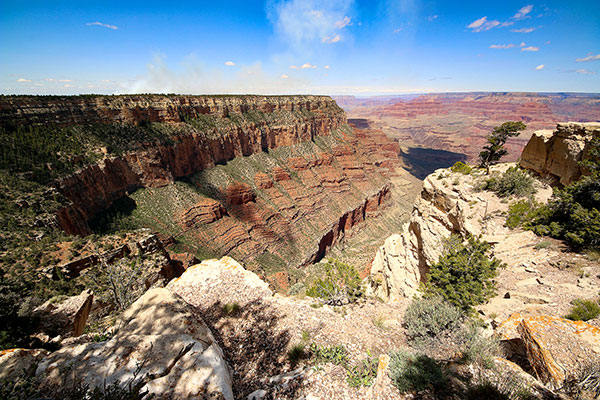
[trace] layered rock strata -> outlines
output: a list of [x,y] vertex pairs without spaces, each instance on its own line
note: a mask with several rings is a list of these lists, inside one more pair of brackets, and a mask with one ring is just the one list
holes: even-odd
[[519,163],[521,167],[532,170],[544,177],[558,182],[563,185],[567,185],[576,180],[586,173],[586,168],[579,163],[589,157],[590,144],[592,137],[600,137],[600,123],[570,123],[558,123],[555,130],[542,130],[534,132],[530,140],[524,149]]
[[[123,124],[136,125],[154,123],[167,124],[172,132],[167,142],[147,143],[134,143],[136,149],[119,156],[110,156],[58,182],[57,189],[72,203],[59,211],[57,217],[59,225],[69,234],[87,234],[91,232],[86,222],[127,193],[141,187],[160,187],[171,183],[175,180],[238,157],[259,153],[266,150],[313,140],[315,136],[328,135],[345,124],[346,116],[330,97],[318,96],[178,96],[144,95],[146,96],[8,97],[0,97],[0,123],[15,124],[25,123],[65,125],[108,124]],[[199,126],[193,122],[210,116],[212,122]]]

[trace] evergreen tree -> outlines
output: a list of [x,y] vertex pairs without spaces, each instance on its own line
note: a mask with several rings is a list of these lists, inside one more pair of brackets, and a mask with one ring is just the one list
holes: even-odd
[[489,174],[489,169],[490,165],[497,163],[501,157],[507,154],[507,150],[503,147],[509,137],[515,137],[519,135],[521,131],[526,130],[526,125],[520,121],[510,121],[502,124],[502,125],[495,127],[492,133],[487,138],[488,145],[484,146],[484,150],[479,155],[481,168],[486,168],[486,174]]

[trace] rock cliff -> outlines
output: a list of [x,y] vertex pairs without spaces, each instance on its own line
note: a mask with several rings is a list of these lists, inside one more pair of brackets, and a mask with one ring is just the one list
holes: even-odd
[[[491,192],[475,190],[476,182],[475,176],[452,172],[448,169],[440,169],[426,178],[421,193],[414,206],[410,220],[403,227],[401,233],[390,236],[376,254],[371,268],[369,291],[387,301],[393,301],[411,297],[416,294],[420,283],[429,270],[429,266],[438,261],[443,249],[443,240],[455,233],[463,237],[483,234],[484,238],[493,243],[503,242],[503,246],[511,246],[505,239],[509,229],[504,226],[504,218],[490,218],[508,209],[507,205]],[[543,201],[551,195],[550,188],[540,188],[537,195],[538,201]],[[502,172],[512,164],[503,164],[493,167],[492,172]],[[530,236],[534,237],[533,233],[527,232]]]
[[563,185],[567,185],[581,177],[586,172],[585,167],[579,166],[579,162],[587,158],[590,146],[590,140],[594,137],[600,137],[600,123],[576,123],[570,122],[558,124],[555,130],[542,130],[534,132],[530,140],[524,149],[520,161],[520,166],[534,171],[545,178],[549,178]]

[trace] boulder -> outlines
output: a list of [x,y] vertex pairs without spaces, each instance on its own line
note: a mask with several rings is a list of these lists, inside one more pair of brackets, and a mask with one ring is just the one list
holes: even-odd
[[33,372],[29,370],[43,358],[48,355],[49,351],[40,349],[27,349],[17,348],[0,351],[0,381],[13,381],[25,374],[27,375]]
[[69,297],[61,302],[55,304],[48,301],[34,310],[34,314],[38,315],[40,319],[40,325],[39,329],[43,332],[51,336],[60,335],[64,337],[72,336],[76,337],[83,333],[93,302],[93,293],[89,290],[85,290],[79,295]]
[[[222,353],[211,332],[195,309],[178,296],[163,288],[156,288],[148,291],[125,311],[114,327],[116,334],[107,342],[77,344],[64,347],[45,358],[37,367],[36,376],[40,378],[42,387],[65,387],[75,378],[91,388],[114,384],[125,385],[132,383],[141,385],[141,391],[160,399],[175,398],[204,399],[212,396],[216,398],[233,399],[230,374]],[[69,374],[63,373],[68,368]]]
[[563,185],[567,185],[576,180],[586,173],[585,168],[579,165],[580,161],[587,158],[592,137],[600,137],[600,123],[570,123],[558,123],[555,131],[544,130],[535,132],[522,152],[520,166],[534,171],[542,176],[556,180]]
[[556,317],[545,316],[525,317],[517,327],[519,333],[526,349],[528,360],[538,379],[550,387],[555,389],[561,387],[567,378],[580,372],[589,362],[600,361],[600,328],[591,325],[581,321],[572,321]]

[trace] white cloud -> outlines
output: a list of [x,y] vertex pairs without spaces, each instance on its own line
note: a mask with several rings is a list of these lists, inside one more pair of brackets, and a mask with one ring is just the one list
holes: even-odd
[[325,69],[327,70],[331,68],[330,67],[329,65],[325,65],[324,68]]
[[306,63],[304,64],[298,68],[302,69],[314,69],[318,68],[316,66],[309,63]]
[[520,45],[520,47],[525,47],[526,45],[526,43],[525,42],[521,42]]
[[332,37],[327,36],[322,38],[322,43],[327,43],[331,44],[336,43],[341,41],[341,36],[338,34]]
[[352,19],[349,15],[355,0],[333,0],[329,1],[313,0],[274,0],[268,3],[267,12],[269,19],[282,39],[296,47],[305,47],[317,41],[321,41],[325,43],[332,43],[342,40],[342,36],[338,37],[336,32],[350,24]]
[[516,45],[514,44],[495,44],[488,46],[493,49],[508,49],[516,47]]
[[600,54],[596,54],[598,55],[590,55],[586,57],[582,58],[577,58],[576,61],[579,62],[585,62],[597,60],[600,60]]
[[97,22],[92,22],[85,24],[88,26],[101,26],[109,29],[116,30],[118,29],[118,27],[114,25],[106,24],[96,21]]
[[486,31],[494,28],[502,24],[499,21],[495,20],[488,21],[486,16],[483,17],[474,21],[466,27],[473,30],[473,32],[477,32]]
[[64,85],[63,86],[63,87],[68,88],[72,87],[74,86],[70,84],[66,84]]
[[288,79],[289,78],[288,75],[284,74],[283,74],[279,77],[282,79]]
[[436,13],[436,15],[434,15],[427,17],[427,20],[430,22],[432,22],[438,18],[439,17]]
[[545,65],[544,64],[540,64],[542,65],[539,65],[535,68],[536,70],[540,70],[544,69]]
[[338,29],[341,29],[347,26],[351,25],[351,18],[345,15],[343,19],[336,22],[335,25]]
[[235,66],[236,64],[234,62],[230,61],[226,61],[224,64],[227,66]]
[[587,75],[591,75],[596,74],[596,72],[585,69],[578,69],[574,71],[577,73]]
[[534,46],[527,46],[529,47],[525,47],[521,48],[521,52],[522,51],[536,52],[539,51],[539,48]]
[[292,69],[299,69],[299,67],[295,65],[290,65],[289,68]]
[[511,32],[520,33],[528,33],[532,32],[537,29],[536,28],[530,27],[529,28],[511,29]]
[[398,33],[402,31],[403,29],[403,27],[399,27],[395,29],[394,30],[393,32],[395,33]]
[[529,18],[528,14],[533,10],[533,5],[527,5],[518,10],[518,12],[511,18],[518,20],[526,18]]
[[30,82],[32,81],[24,78],[19,78],[18,77],[17,82]]

